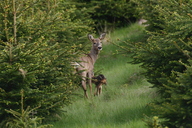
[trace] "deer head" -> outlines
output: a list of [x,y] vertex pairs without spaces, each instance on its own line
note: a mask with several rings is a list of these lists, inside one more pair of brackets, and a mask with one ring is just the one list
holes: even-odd
[[90,34],[88,34],[88,39],[92,42],[94,50],[98,51],[102,50],[102,44],[101,39],[102,41],[105,37],[106,33],[102,33],[99,38],[95,38]]

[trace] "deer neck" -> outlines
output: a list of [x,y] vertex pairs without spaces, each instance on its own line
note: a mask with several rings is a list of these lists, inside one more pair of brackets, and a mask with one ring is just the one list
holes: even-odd
[[98,57],[99,51],[95,51],[97,50],[92,49],[89,54],[90,58],[91,57],[93,64],[95,63]]

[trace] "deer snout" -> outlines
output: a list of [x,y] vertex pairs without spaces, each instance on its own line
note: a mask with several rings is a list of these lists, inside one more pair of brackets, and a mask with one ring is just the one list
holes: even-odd
[[102,46],[101,48],[99,45],[98,50],[102,50]]

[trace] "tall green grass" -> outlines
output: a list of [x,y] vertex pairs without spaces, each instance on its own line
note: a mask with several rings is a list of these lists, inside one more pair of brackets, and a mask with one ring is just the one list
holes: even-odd
[[82,96],[77,96],[75,102],[69,106],[62,109],[66,111],[61,118],[63,118],[59,121],[54,123],[53,122],[54,128],[118,128],[145,128],[144,115],[150,115],[150,109],[148,105],[153,99],[155,95],[155,91],[149,87],[151,86],[142,75],[142,70],[138,65],[134,65],[127,63],[131,58],[128,56],[124,56],[120,54],[115,54],[119,48],[110,42],[117,42],[117,40],[125,40],[129,39],[133,41],[143,38],[143,27],[136,24],[131,25],[131,26],[117,30],[113,33],[108,36],[109,43],[104,43],[103,50],[100,55],[100,56],[95,65],[95,71],[98,71],[106,76],[108,84],[103,86],[103,94],[98,97],[93,97],[89,99],[83,99],[83,90],[79,88],[76,93],[81,94]]

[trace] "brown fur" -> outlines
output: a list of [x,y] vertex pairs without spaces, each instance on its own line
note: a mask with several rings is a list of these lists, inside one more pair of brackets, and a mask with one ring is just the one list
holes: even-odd
[[100,37],[95,39],[92,35],[88,34],[88,38],[92,43],[92,47],[90,53],[83,56],[79,59],[80,62],[78,68],[77,66],[77,71],[81,71],[80,75],[82,76],[82,89],[83,87],[85,97],[88,98],[87,90],[86,85],[86,77],[88,77],[88,83],[90,88],[90,92],[92,95],[92,83],[91,79],[94,75],[93,74],[94,65],[98,57],[98,55],[100,51],[101,49],[102,51],[102,45],[101,40],[103,40],[104,39],[106,34],[104,33],[100,35]]
[[95,91],[94,96],[97,95],[99,96],[102,92],[102,85],[105,84],[106,85],[107,84],[107,80],[104,75],[101,74],[95,77],[92,77],[92,84],[93,82],[96,86],[96,93]]

